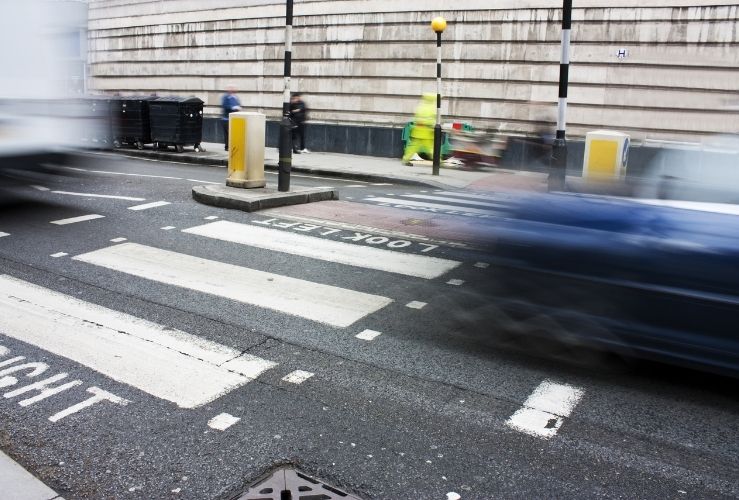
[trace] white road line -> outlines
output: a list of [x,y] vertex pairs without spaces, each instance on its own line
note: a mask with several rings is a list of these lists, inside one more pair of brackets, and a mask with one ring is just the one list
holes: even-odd
[[185,179],[188,181],[201,183],[210,184],[223,184],[223,182],[219,182],[209,181],[194,179]]
[[140,205],[132,206],[133,207],[128,207],[129,210],[137,211],[144,210],[157,207],[168,205],[170,204],[170,202],[162,201],[158,201],[156,202],[152,202]]
[[301,370],[295,370],[281,379],[284,381],[295,384],[300,384],[314,376],[314,373],[309,372]]
[[50,257],[57,258],[62,257],[68,255],[68,253],[63,252],[60,252],[52,254],[51,253]]
[[351,188],[357,188],[366,187],[366,185],[354,184],[350,185],[348,185],[344,187]]
[[50,191],[50,188],[44,186],[38,185],[30,185],[31,188],[41,191]]
[[227,413],[222,413],[217,415],[208,421],[207,425],[211,428],[216,430],[223,431],[240,421],[241,419]]
[[110,195],[97,194],[83,193],[74,192],[58,191],[55,190],[50,193],[84,197],[101,198],[114,199],[130,201],[145,201],[145,198]]
[[451,279],[445,283],[456,286],[459,286],[465,283],[465,281],[460,279]]
[[377,337],[381,335],[381,332],[368,329],[366,329],[361,332],[355,336],[356,338],[367,341],[371,341],[375,339]]
[[462,199],[457,199],[448,197],[440,196],[429,195],[413,194],[408,195],[404,195],[401,197],[405,198],[422,199],[434,201],[450,202],[457,203],[462,203],[468,205],[487,207],[500,207],[504,206],[500,203],[493,203],[470,200]]
[[76,223],[95,219],[104,218],[104,215],[93,214],[89,214],[91,215],[87,215],[70,218],[53,221],[49,222],[56,225],[64,225]]
[[0,232],[0,237],[3,237],[10,236],[10,233],[2,232]]
[[482,262],[478,262],[474,264],[474,267],[481,268],[487,268],[489,267],[489,263]]
[[371,183],[371,185],[376,186],[391,186],[394,184],[390,183]]
[[418,301],[412,301],[407,304],[406,303],[406,307],[414,309],[421,309],[427,305],[427,303]]
[[0,333],[33,345],[86,366],[119,382],[131,385],[151,395],[174,403],[183,408],[193,408],[209,403],[224,394],[249,382],[277,364],[272,362],[211,341],[90,303],[5,275],[0,275]]
[[166,231],[170,230],[175,229],[175,226],[164,226],[166,227],[162,227],[161,229]]
[[314,237],[307,235],[226,221],[219,221],[186,229],[183,232],[285,253],[348,265],[428,279],[433,279],[459,266],[461,262],[424,255],[420,255]]
[[127,239],[122,237],[117,237],[119,238],[114,238],[110,240],[110,241],[114,243],[118,243],[122,242],[127,241]]
[[288,277],[128,242],[73,257],[74,259],[154,281],[207,293],[243,303],[266,308],[338,327],[346,327],[391,303],[393,299]]
[[506,422],[508,426],[518,431],[534,436],[549,439],[555,435],[561,426],[565,417],[569,417],[573,409],[581,399],[584,391],[566,384],[559,384],[546,380],[541,383],[527,399],[521,408],[512,415]]
[[80,169],[91,173],[95,173],[113,175],[132,176],[136,177],[153,178],[167,179],[176,180],[182,180],[182,178],[178,177],[164,176],[145,174],[129,173],[108,171],[94,170],[86,170]]
[[436,194],[446,196],[450,196],[455,197],[472,199],[487,200],[491,202],[493,201],[497,201],[494,196],[459,192],[441,191],[436,191]]
[[219,218],[218,216],[208,216],[203,219],[207,220],[215,220]]
[[473,208],[462,207],[457,205],[447,205],[423,202],[393,198],[377,197],[370,198],[366,198],[363,200],[378,203],[386,203],[394,205],[400,205],[420,207],[443,210],[461,212],[493,215],[497,213],[495,211],[491,211]]

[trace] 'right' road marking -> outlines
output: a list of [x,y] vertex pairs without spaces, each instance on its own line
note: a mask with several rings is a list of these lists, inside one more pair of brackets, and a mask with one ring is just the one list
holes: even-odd
[[558,384],[545,379],[527,399],[521,408],[517,411],[505,423],[512,428],[530,435],[547,439],[553,437],[562,425],[564,418],[569,416],[574,408],[580,400],[585,391],[565,384]]
[[277,364],[272,362],[211,341],[106,308],[5,275],[0,275],[0,333],[82,364],[119,382],[128,384],[156,397],[172,402],[183,408],[193,408],[209,403],[222,395],[247,383]]
[[391,303],[392,299],[380,296],[307,281],[160,249],[128,242],[76,256],[74,259],[162,283],[183,287],[240,302],[274,310],[339,327],[345,327]]

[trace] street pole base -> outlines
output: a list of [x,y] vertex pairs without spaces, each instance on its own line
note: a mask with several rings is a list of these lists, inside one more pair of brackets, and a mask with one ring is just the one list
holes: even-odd
[[266,180],[264,179],[261,180],[227,179],[226,184],[228,187],[241,188],[248,188],[246,189],[255,188],[261,188],[266,187]]

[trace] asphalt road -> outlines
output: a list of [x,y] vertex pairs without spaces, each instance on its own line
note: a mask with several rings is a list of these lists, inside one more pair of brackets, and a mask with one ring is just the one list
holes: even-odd
[[[553,347],[533,341],[514,349],[491,342],[490,268],[485,267],[492,238],[482,222],[496,201],[433,189],[293,175],[293,186],[338,186],[342,200],[248,214],[198,204],[190,198],[192,185],[223,182],[226,169],[96,155],[65,177],[44,179],[6,194],[0,217],[0,286],[0,376],[0,436],[0,448],[66,498],[233,498],[264,472],[287,463],[364,498],[414,499],[479,498],[739,498],[739,405],[736,381],[660,364],[621,360],[588,351],[553,354]],[[19,394],[16,389],[61,374],[67,374]],[[240,286],[249,279],[262,284],[249,291]],[[68,220],[92,215],[103,216],[75,222]],[[56,392],[42,390],[75,383]]]

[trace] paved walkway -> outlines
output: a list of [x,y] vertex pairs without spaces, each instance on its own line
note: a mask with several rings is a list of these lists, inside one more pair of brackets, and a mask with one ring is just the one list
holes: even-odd
[[7,500],[64,500],[59,495],[27,471],[4,453],[0,452],[0,498]]
[[[476,170],[466,170],[455,167],[442,167],[439,176],[433,176],[431,163],[427,161],[415,162],[414,166],[403,166],[399,159],[362,156],[320,152],[313,152],[306,154],[293,154],[293,171],[379,182],[403,182],[427,185],[444,188],[483,190],[484,191],[516,189],[540,191],[546,191],[546,175],[541,173],[527,172],[498,169]],[[212,143],[203,143],[206,152],[195,152],[189,147],[182,153],[178,153],[173,150],[164,151],[125,149],[118,149],[118,153],[192,163],[217,164],[227,164],[228,155],[222,144]],[[274,148],[265,148],[265,168],[272,169],[276,168],[278,161],[278,150]]]

